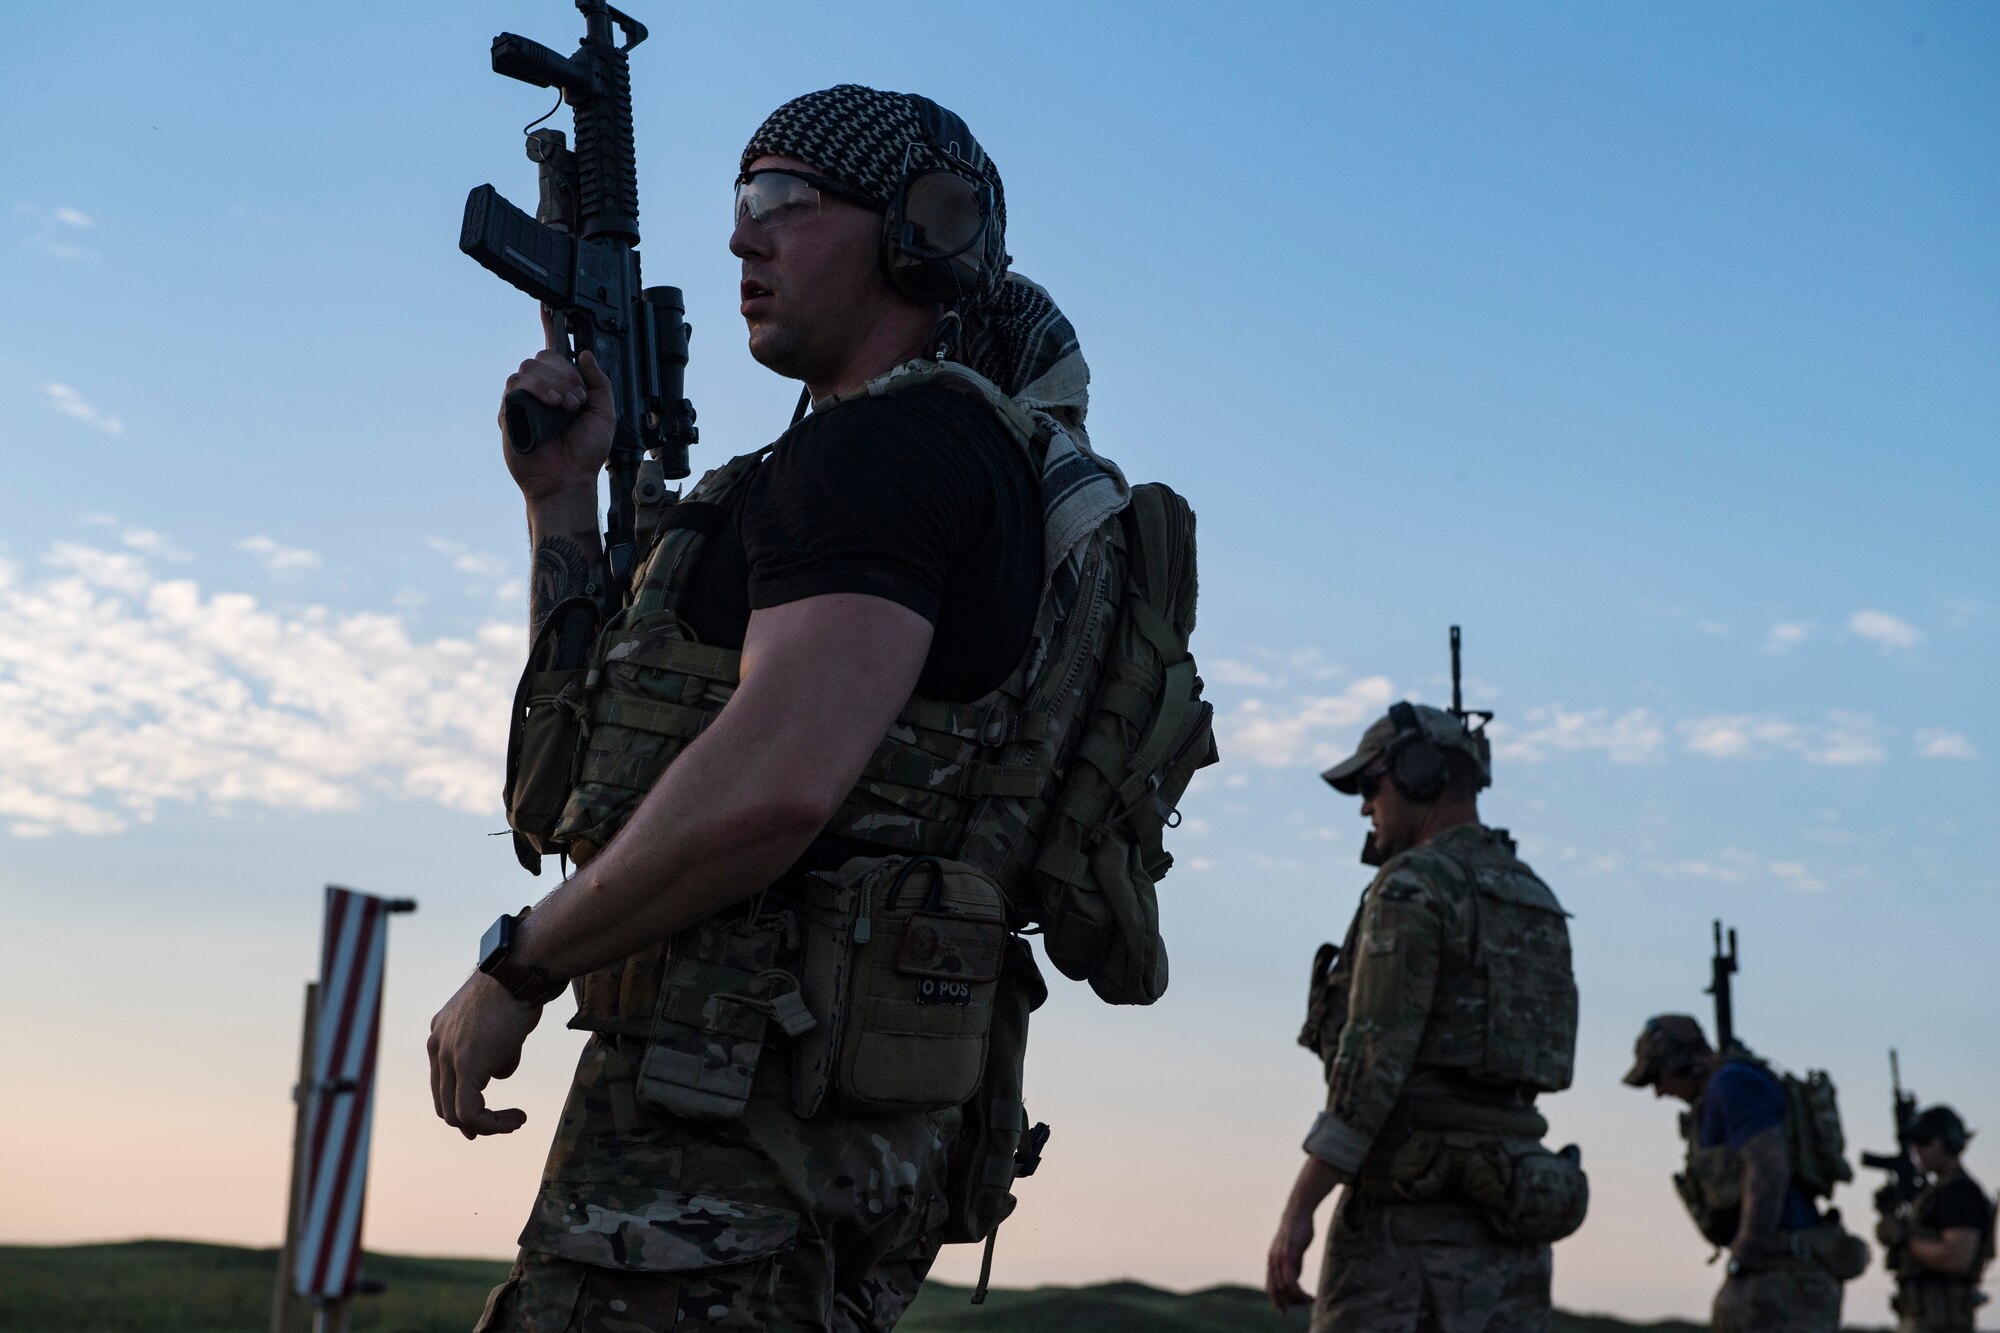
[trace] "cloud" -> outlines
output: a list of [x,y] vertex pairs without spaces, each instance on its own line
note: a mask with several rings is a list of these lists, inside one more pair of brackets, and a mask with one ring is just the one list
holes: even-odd
[[1805,622],[1777,622],[1766,632],[1761,651],[1767,654],[1780,655],[1788,653],[1808,637],[1811,626]]
[[1920,755],[1927,758],[1967,760],[1977,758],[1977,751],[1966,734],[1933,728],[1918,731],[1915,737]]
[[1241,662],[1225,659],[1202,664],[1202,673],[1205,681],[1215,684],[1267,688],[1277,684],[1277,678],[1269,672]]
[[131,529],[122,534],[121,539],[127,546],[146,554],[175,563],[188,563],[194,558],[162,534],[149,529]]
[[1887,757],[1882,730],[1867,714],[1833,710],[1820,723],[1800,724],[1774,715],[1739,713],[1710,715],[1681,722],[1678,727],[1686,750],[1713,759],[1761,758],[1780,753],[1798,755],[1812,762],[1839,765],[1879,762]]
[[1913,648],[1923,637],[1917,629],[1904,620],[1881,610],[1865,609],[1853,613],[1846,624],[1849,631],[1879,645],[1886,650]]
[[163,578],[140,552],[60,542],[34,567],[0,560],[0,824],[17,836],[114,833],[177,804],[305,810],[349,809],[372,797],[427,800],[455,810],[496,815],[508,706],[523,644],[518,626],[490,621],[469,636],[415,640],[396,617],[377,613],[336,614],[316,605],[297,611],[268,610],[246,593],[205,589],[191,578]]
[[27,220],[35,228],[28,241],[53,258],[72,260],[86,257],[88,252],[73,241],[74,233],[94,228],[94,220],[81,210],[70,206],[43,208],[34,204],[24,202],[15,204],[14,214]]
[[1490,728],[1496,757],[1532,763],[1543,761],[1555,753],[1602,752],[1616,762],[1633,763],[1658,757],[1667,738],[1664,726],[1643,706],[1612,717],[1608,709],[1568,710],[1558,705],[1529,708],[1520,723],[1494,722]]
[[1827,888],[1826,881],[1814,873],[1802,862],[1771,860],[1734,847],[1728,847],[1710,856],[1684,858],[1668,862],[1653,862],[1648,868],[1667,877],[1700,879],[1731,885],[1745,885],[1767,878],[1788,889],[1800,892],[1818,892]]
[[1978,600],[1964,597],[1946,598],[1947,627],[1955,629],[1959,629],[1967,627],[1985,615],[1990,608]]
[[447,558],[458,572],[486,580],[491,585],[484,589],[501,602],[519,602],[528,596],[528,585],[519,578],[507,578],[515,566],[488,550],[474,550],[462,542],[455,542],[443,536],[426,536],[423,543]]
[[1826,882],[1811,872],[1803,863],[1771,861],[1767,867],[1768,873],[1786,887],[1801,892],[1818,892],[1826,889]]
[[42,386],[45,399],[55,410],[113,435],[123,435],[125,427],[122,419],[115,415],[103,412],[87,401],[74,387],[58,382],[47,382]]
[[1338,693],[1296,697],[1274,706],[1259,699],[1249,699],[1222,715],[1217,722],[1218,743],[1229,762],[1242,760],[1269,767],[1285,767],[1302,764],[1325,768],[1350,753],[1360,728],[1384,710],[1396,694],[1387,677],[1371,676],[1351,682]]
[[1702,634],[1714,637],[1727,636],[1730,632],[1729,627],[1724,623],[1711,619],[1704,619],[1696,622],[1695,627]]
[[256,535],[237,542],[237,548],[260,559],[271,574],[280,575],[321,566],[321,556],[312,550],[284,546],[268,536]]

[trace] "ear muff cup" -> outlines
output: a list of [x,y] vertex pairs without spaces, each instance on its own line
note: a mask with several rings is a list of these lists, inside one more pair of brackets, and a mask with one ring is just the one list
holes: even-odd
[[1397,734],[1388,747],[1389,775],[1400,793],[1409,800],[1424,803],[1436,800],[1444,791],[1449,774],[1445,753],[1423,729],[1414,708],[1406,701],[1391,706],[1390,715],[1397,728]]
[[1005,262],[992,182],[981,171],[985,155],[960,118],[927,98],[912,97],[933,164],[910,171],[885,210],[881,256],[883,270],[894,290],[916,301],[953,305],[984,294],[999,278]]

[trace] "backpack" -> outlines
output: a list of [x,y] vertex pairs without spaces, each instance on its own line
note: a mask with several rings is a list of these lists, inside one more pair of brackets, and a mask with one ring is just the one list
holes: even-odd
[[[1198,769],[1217,762],[1212,706],[1201,698],[1202,684],[1187,646],[1196,619],[1195,517],[1185,500],[1164,484],[1135,484],[1128,507],[1106,523],[1110,628],[1101,651],[1102,668],[1094,696],[1083,714],[1082,735],[1052,794],[1031,878],[1046,955],[1065,976],[1087,981],[1102,1000],[1118,1004],[1150,1004],[1165,991],[1169,976],[1155,887],[1174,862],[1162,845],[1163,831],[1179,824],[1178,802]],[[1087,621],[1095,610],[1080,603],[1071,618]]]
[[1845,1157],[1845,1140],[1840,1121],[1834,1084],[1824,1071],[1811,1070],[1802,1078],[1787,1071],[1772,1070],[1778,1076],[1786,1098],[1786,1134],[1795,1183],[1812,1198],[1830,1198],[1836,1185],[1853,1181],[1853,1172]]

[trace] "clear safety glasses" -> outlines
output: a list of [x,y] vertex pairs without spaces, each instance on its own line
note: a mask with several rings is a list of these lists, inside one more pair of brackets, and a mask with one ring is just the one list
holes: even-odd
[[780,168],[764,168],[743,173],[736,180],[733,221],[738,224],[747,216],[766,229],[810,219],[820,213],[825,195],[863,203],[851,189],[832,179],[810,173]]

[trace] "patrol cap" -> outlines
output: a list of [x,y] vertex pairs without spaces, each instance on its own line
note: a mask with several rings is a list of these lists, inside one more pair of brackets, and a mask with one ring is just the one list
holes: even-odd
[[[1483,736],[1470,731],[1460,719],[1449,712],[1429,705],[1415,704],[1412,708],[1425,735],[1443,749],[1458,751],[1471,757],[1477,767],[1483,787],[1491,783],[1490,747]],[[1358,794],[1360,773],[1384,753],[1399,733],[1393,717],[1386,714],[1363,733],[1355,753],[1322,773],[1323,779],[1340,792],[1350,795]]]
[[1939,1104],[1924,1109],[1912,1120],[1909,1135],[1911,1141],[1919,1143],[1939,1141],[1948,1152],[1962,1152],[1971,1135],[1956,1112],[1947,1105]]
[[1635,1062],[1622,1081],[1634,1087],[1651,1086],[1663,1074],[1685,1063],[1686,1058],[1712,1049],[1697,1019],[1685,1014],[1662,1014],[1650,1018],[1635,1043]]

